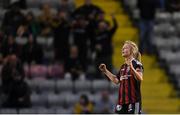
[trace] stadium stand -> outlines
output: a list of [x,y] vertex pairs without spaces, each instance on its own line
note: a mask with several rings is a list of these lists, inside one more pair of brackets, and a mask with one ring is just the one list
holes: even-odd
[[[98,79],[92,74],[84,74],[88,78],[83,79],[79,78],[72,80],[68,75],[66,69],[62,63],[55,60],[54,43],[54,39],[52,35],[48,36],[39,36],[35,37],[37,42],[43,48],[43,59],[41,64],[37,64],[33,62],[30,64],[25,63],[23,66],[25,73],[25,80],[28,84],[31,90],[30,100],[32,106],[28,108],[18,108],[14,109],[10,108],[4,108],[0,106],[0,113],[5,114],[18,113],[23,114],[28,113],[33,114],[37,113],[44,114],[58,113],[59,114],[74,113],[74,105],[78,102],[81,95],[86,94],[95,107],[93,113],[99,113],[99,107],[95,106],[101,98],[102,91],[107,90],[109,93],[110,102],[114,105],[116,104],[118,96],[118,86],[110,82],[105,78]],[[143,113],[180,113],[180,100],[178,96],[180,96],[180,63],[179,59],[180,55],[180,41],[179,37],[180,27],[180,14],[178,11],[173,13],[157,11],[156,14],[155,24],[153,30],[152,44],[156,51],[156,55],[151,55],[143,54],[142,61],[145,69],[144,74],[144,80],[142,83]],[[112,57],[114,69],[113,67],[114,74],[118,70],[120,65],[124,61],[120,54],[121,48],[125,40],[131,40],[138,43],[139,31],[135,23],[139,19],[138,10],[136,6],[136,0],[132,1],[128,0],[121,1],[113,0],[93,0],[93,4],[97,5],[102,10],[105,12],[105,18],[111,25],[113,24],[111,16],[113,12],[119,26],[112,40],[114,51]],[[20,11],[26,15],[29,11],[33,12],[34,16],[37,17],[41,14],[40,6],[41,7],[43,3],[48,3],[52,8],[53,15],[57,13],[58,5],[61,5],[60,0],[26,0],[27,8]],[[19,37],[15,37],[15,41],[20,47],[26,44],[28,40],[28,36],[23,36]],[[84,2],[84,0],[68,0],[69,7],[72,8],[81,6]],[[0,24],[2,24],[7,9],[2,8],[0,11]],[[3,44],[0,43],[0,52]],[[110,110],[110,114],[115,111]]]

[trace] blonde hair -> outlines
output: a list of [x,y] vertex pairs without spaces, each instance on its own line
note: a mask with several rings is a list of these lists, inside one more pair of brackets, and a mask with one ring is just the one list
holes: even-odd
[[139,61],[140,63],[141,61],[141,53],[139,51],[137,44],[132,41],[128,41],[130,40],[124,42],[126,43],[123,44],[127,44],[131,46],[131,51],[133,55],[133,57]]

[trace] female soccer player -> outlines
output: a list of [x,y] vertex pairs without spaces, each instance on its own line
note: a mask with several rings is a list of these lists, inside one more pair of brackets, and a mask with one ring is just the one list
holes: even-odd
[[143,67],[140,61],[141,61],[141,56],[138,50],[138,48],[136,44],[134,42],[130,41],[126,41],[123,46],[122,49],[122,56],[124,57],[125,61],[125,62],[121,67],[117,75],[112,74],[108,69],[107,69],[105,64],[100,64],[99,68],[110,80],[116,84],[119,84],[120,82],[119,89],[119,95],[118,102],[116,106],[115,112],[125,114],[125,113],[134,114],[132,113],[140,114],[141,112],[141,95],[140,86],[141,82],[143,79]]

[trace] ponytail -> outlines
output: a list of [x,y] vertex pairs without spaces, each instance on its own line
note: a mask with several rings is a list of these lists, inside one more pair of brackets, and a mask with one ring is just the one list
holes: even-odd
[[137,52],[135,58],[137,60],[140,62],[141,62],[141,53],[139,52]]

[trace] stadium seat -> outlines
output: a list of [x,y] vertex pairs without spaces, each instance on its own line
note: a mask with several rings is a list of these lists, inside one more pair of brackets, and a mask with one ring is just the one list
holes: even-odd
[[65,108],[67,109],[60,107],[56,109],[56,114],[68,114],[73,113],[73,112],[72,108]]
[[28,41],[27,38],[23,37],[16,37],[15,39],[17,44],[20,45],[25,45],[27,42]]
[[40,8],[29,8],[29,10],[28,8],[26,12],[23,13],[32,12],[36,18],[37,17],[41,14],[41,12]]
[[172,15],[170,13],[164,12],[157,12],[156,15],[156,22],[159,23],[164,23],[171,22],[172,19]]
[[154,37],[151,42],[152,42],[153,46],[154,45],[159,49],[166,49],[167,50],[172,48],[175,49],[179,48],[180,43],[178,38],[176,37],[172,37],[174,36],[170,37],[169,37],[165,39],[164,37]]
[[37,40],[37,43],[43,46],[45,46],[47,43],[47,39],[44,37],[37,37],[36,42]]
[[157,36],[162,36],[167,37],[171,36],[176,35],[176,31],[174,26],[173,26],[169,23],[163,23],[161,24],[155,25],[153,29],[154,35]]
[[54,108],[38,108],[37,110],[37,114],[55,114],[56,113],[56,109]]
[[110,84],[110,89],[111,93],[117,92],[119,88],[119,84],[116,84],[112,82]]
[[180,65],[178,64],[173,64],[168,66],[170,66],[170,72],[176,76],[180,76]]
[[23,109],[20,109],[19,112],[21,114],[36,114],[37,113],[37,109],[35,108],[27,108]]
[[72,92],[73,90],[73,82],[70,80],[58,80],[56,83],[56,89],[58,93],[61,92],[66,91],[68,91]]
[[30,76],[33,77],[47,77],[48,73],[48,71],[46,70],[48,70],[46,66],[44,65],[31,65],[30,68]]
[[96,101],[97,103],[101,98],[101,92],[97,92],[99,93],[95,93],[93,96],[92,100],[96,105]]
[[79,95],[73,94],[69,94],[65,96],[65,103],[67,107],[73,106],[75,103],[79,101]]
[[48,37],[47,40],[47,46],[48,48],[52,48],[53,46],[54,38],[52,37]]
[[55,81],[53,80],[44,80],[42,79],[38,85],[39,89],[40,92],[44,94],[53,93],[55,92]]
[[39,82],[38,81],[40,80],[34,79],[25,79],[25,80],[29,86],[32,92],[34,93],[37,92],[35,93],[39,92],[38,86]]
[[180,13],[178,12],[174,12],[172,15],[172,19],[175,24],[180,22]]
[[48,76],[54,78],[54,77],[59,78],[65,77],[64,76],[64,68],[62,64],[51,64],[53,65],[49,65],[48,68]]
[[42,94],[41,95],[34,93],[31,94],[31,99],[32,107],[46,107],[47,105],[47,96],[46,96]]
[[48,107],[52,107],[63,106],[65,105],[65,102],[66,96],[59,94],[58,95],[53,93],[49,93],[51,94],[48,94]]
[[100,91],[109,89],[109,81],[105,80],[95,80],[92,82],[92,86],[93,92],[99,92]]
[[75,83],[75,90],[76,92],[87,91],[91,91],[92,86],[91,81],[85,80],[76,80]]
[[15,109],[5,108],[1,108],[0,110],[0,114],[17,114],[17,110]]
[[109,98],[113,103],[113,105],[116,105],[118,101],[118,90],[112,94],[110,94]]

